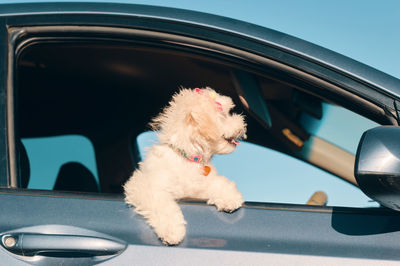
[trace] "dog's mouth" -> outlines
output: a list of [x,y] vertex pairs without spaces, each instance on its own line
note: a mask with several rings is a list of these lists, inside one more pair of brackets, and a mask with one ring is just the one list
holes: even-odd
[[225,138],[225,139],[229,144],[236,145],[234,146],[240,145],[240,141],[239,140],[232,137],[233,138]]

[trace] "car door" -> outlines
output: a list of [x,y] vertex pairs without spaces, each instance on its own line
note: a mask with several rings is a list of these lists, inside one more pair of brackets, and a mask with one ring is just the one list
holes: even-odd
[[[188,225],[186,239],[176,247],[165,247],[141,217],[125,204],[122,193],[101,193],[36,189],[24,186],[24,174],[27,170],[24,161],[24,134],[32,138],[40,126],[60,129],[63,124],[54,120],[44,120],[43,124],[20,123],[21,113],[35,113],[43,106],[34,102],[50,93],[57,94],[48,87],[44,95],[36,84],[52,84],[57,80],[68,81],[72,72],[56,72],[58,66],[47,72],[43,72],[50,63],[57,63],[59,57],[68,62],[69,56],[57,57],[62,52],[71,55],[82,50],[78,56],[86,57],[95,48],[103,52],[112,46],[127,50],[132,42],[143,47],[156,46],[162,53],[166,48],[185,52],[204,59],[201,63],[222,61],[231,71],[225,75],[240,92],[243,82],[251,87],[252,82],[245,78],[271,75],[281,83],[289,83],[295,88],[299,87],[311,94],[341,105],[383,124],[396,123],[394,102],[398,100],[395,88],[399,81],[334,53],[279,33],[225,18],[180,10],[134,5],[59,3],[55,4],[32,4],[2,5],[0,13],[1,29],[1,93],[0,106],[2,115],[0,121],[1,134],[0,203],[1,261],[7,264],[66,264],[165,265],[186,265],[219,264],[234,265],[360,263],[374,264],[378,259],[387,264],[398,260],[399,214],[388,210],[377,208],[351,208],[315,206],[299,204],[246,202],[245,206],[232,214],[220,212],[202,202],[185,201],[180,204]],[[113,157],[103,152],[95,142],[102,141],[103,135],[93,141],[99,173],[111,172],[118,179],[120,173],[133,171],[135,165],[103,169],[106,161]],[[318,161],[307,161],[306,154],[288,149],[295,144],[294,138],[281,135],[280,144],[271,147],[293,157],[322,168]],[[271,104],[267,108],[273,124],[280,122],[288,128],[293,123],[281,111],[282,106]],[[261,136],[270,125],[256,110],[244,108],[250,117],[259,123],[259,128],[254,127],[254,134]],[[106,72],[97,72],[97,68],[86,70],[84,63],[91,60],[83,60],[72,68],[91,74],[94,81]],[[155,106],[142,106],[140,111],[154,112],[165,98],[154,97],[150,103]],[[122,189],[113,187],[99,176],[101,192],[114,192]],[[35,50],[47,55],[47,65],[29,59],[36,56]],[[62,114],[57,105],[47,105],[54,108],[40,114]],[[36,75],[42,75],[49,73],[47,82],[37,83]],[[104,107],[101,116],[105,121],[112,110]],[[106,64],[121,72],[127,69],[118,65]],[[84,112],[70,113],[70,117],[86,116]],[[323,170],[339,176],[335,167]],[[103,99],[120,99],[111,92]],[[73,99],[81,99],[81,90],[76,90]],[[93,120],[88,119],[80,126],[91,125]],[[136,92],[138,105],[143,94]],[[129,145],[121,140],[116,147]],[[262,94],[256,93],[256,98],[264,101]],[[107,133],[120,132],[109,127]],[[309,51],[308,57],[302,54],[303,49]],[[69,83],[64,92],[73,90]],[[116,152],[104,145],[106,152]],[[22,105],[29,106],[27,110],[20,109]],[[166,78],[160,75],[152,80]],[[78,100],[71,106],[80,106]],[[94,89],[91,93],[102,93]],[[115,166],[123,162],[116,160]],[[215,69],[208,63],[207,68]],[[259,136],[261,146],[263,138]]]

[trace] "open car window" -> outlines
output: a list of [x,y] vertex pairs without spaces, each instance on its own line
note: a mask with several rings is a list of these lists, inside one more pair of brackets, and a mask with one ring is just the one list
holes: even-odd
[[[354,150],[363,131],[378,124],[341,107],[326,95],[317,95],[318,88],[271,69],[262,69],[247,62],[222,56],[213,52],[205,52],[171,43],[156,43],[146,39],[129,40],[77,39],[71,37],[66,41],[56,38],[50,42],[27,42],[26,48],[20,49],[16,62],[16,108],[17,142],[20,146],[19,161],[23,169],[30,168],[30,172],[20,170],[21,187],[108,193],[122,193],[122,186],[130,176],[144,155],[142,138],[147,135],[149,121],[167,104],[171,97],[181,86],[191,88],[209,86],[232,98],[236,105],[235,112],[247,114],[248,138],[232,155],[215,156],[214,161],[220,173],[235,181],[247,201],[275,202],[305,204],[314,192],[321,190],[328,194],[328,204],[334,206],[370,207],[375,205],[354,184],[353,168]],[[245,106],[239,96],[233,73],[243,72],[253,77],[271,117],[272,125],[264,126]],[[347,128],[357,117],[359,128]],[[327,159],[321,155],[333,155],[334,160]],[[27,159],[23,159],[22,149],[26,149]],[[59,182],[61,176],[70,181]]]
[[[327,196],[327,206],[361,207],[376,207],[380,205],[368,197],[356,186],[330,173],[308,163],[278,151],[257,145],[243,140],[240,145],[234,153],[226,155],[217,155],[212,159],[220,174],[228,177],[236,183],[246,201],[303,204],[307,203],[315,192],[324,192]],[[318,136],[348,150],[354,155],[356,151],[357,144],[363,132],[378,125],[374,122],[341,107],[330,104],[324,102],[324,118],[315,130]],[[148,131],[139,135],[137,140],[141,156],[144,158],[149,147],[157,142],[156,133]],[[329,153],[329,149],[324,152]]]

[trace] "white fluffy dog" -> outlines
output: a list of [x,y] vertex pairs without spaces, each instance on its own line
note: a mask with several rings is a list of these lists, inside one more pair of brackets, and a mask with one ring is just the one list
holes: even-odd
[[175,94],[163,112],[153,119],[151,125],[158,133],[159,143],[151,147],[145,159],[124,186],[126,202],[134,206],[136,212],[144,216],[149,224],[164,244],[175,245],[182,241],[185,235],[186,222],[179,206],[176,201],[183,198],[207,199],[207,203],[215,205],[219,211],[232,212],[243,205],[243,197],[236,187],[235,183],[218,174],[216,169],[211,163],[212,154],[225,154],[233,152],[239,143],[237,140],[246,137],[246,124],[242,115],[230,114],[230,110],[234,107],[233,101],[229,97],[218,94],[212,89],[208,87],[204,89],[181,89],[179,93]]

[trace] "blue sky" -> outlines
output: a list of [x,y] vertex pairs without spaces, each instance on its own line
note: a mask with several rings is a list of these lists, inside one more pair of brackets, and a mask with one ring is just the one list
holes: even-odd
[[[400,44],[400,1],[394,0],[373,1],[369,0],[353,0],[349,1],[341,0],[332,1],[310,0],[281,0],[277,1],[255,0],[250,1],[230,0],[209,0],[195,1],[161,0],[142,0],[138,1],[116,1],[123,3],[135,3],[173,7],[193,10],[225,16],[246,21],[283,32],[317,44],[345,55],[376,68],[400,79],[400,54],[399,50]],[[255,178],[242,184],[253,184],[253,190],[257,190],[259,194],[273,193],[276,189],[265,186],[257,186],[259,179]],[[231,163],[224,164],[222,158],[216,157],[217,164],[222,164],[222,172],[228,176],[237,171],[232,165],[232,159],[228,159]],[[281,183],[283,188],[288,185],[300,189],[307,189],[301,185],[312,181],[291,179],[287,184]],[[244,145],[228,158],[237,158],[238,163],[249,155],[244,152]],[[243,165],[246,173],[256,170],[251,164],[263,164],[263,162],[252,161]],[[257,174],[268,172],[269,167],[275,167],[280,164],[269,164],[267,160],[264,168],[257,170]],[[311,170],[310,175],[322,177],[325,173],[318,170]],[[31,148],[27,147],[28,153],[36,145],[38,152],[36,156],[40,156],[40,145],[32,144]],[[258,155],[258,148],[250,145],[250,153]],[[345,200],[357,202],[360,195]],[[4,1],[0,2],[33,2],[31,1]],[[337,188],[338,198],[343,191]],[[296,175],[287,172],[293,179]],[[280,194],[284,195],[285,191],[281,191]],[[330,188],[337,185],[330,184]],[[347,140],[345,135],[342,140]],[[45,163],[40,167],[46,167]],[[306,172],[304,176],[310,176]],[[92,159],[87,162],[91,164]],[[92,165],[88,168],[94,169]]]
[[[400,22],[400,1],[396,0],[337,0],[333,1],[315,0],[253,0],[249,1],[235,0],[143,0],[129,1],[120,0],[112,2],[127,3],[133,3],[172,7],[192,10],[220,15],[242,20],[287,33],[330,49],[367,64],[396,77],[400,79],[400,36],[399,32]],[[47,1],[40,1],[0,0],[0,2],[49,2]],[[111,2],[101,0],[95,1],[86,0],[85,2]],[[72,0],[57,2],[78,2]]]
[[221,15],[257,24],[292,35],[317,44],[353,58],[383,71],[396,77],[400,77],[400,36],[399,32],[400,20],[400,1],[394,0],[385,0],[381,1],[373,0],[338,0],[332,1],[310,0],[281,0],[277,1],[267,0],[254,0],[250,1],[232,0],[224,0],[214,1],[210,0],[196,1],[180,1],[146,0],[137,2],[158,5],[165,5],[180,8],[194,10]]

